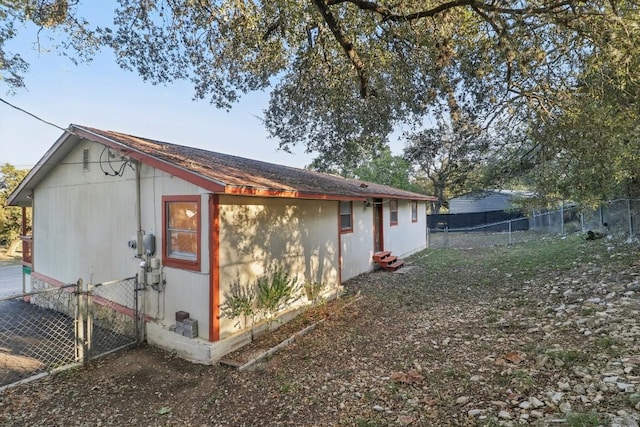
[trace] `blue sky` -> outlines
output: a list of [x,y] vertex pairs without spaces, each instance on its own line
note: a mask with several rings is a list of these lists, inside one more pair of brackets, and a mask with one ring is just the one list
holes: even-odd
[[[19,28],[19,36],[8,45],[8,51],[19,53],[31,66],[25,77],[26,89],[20,89],[14,94],[7,94],[8,87],[0,81],[0,97],[46,120],[65,128],[71,123],[110,130],[282,164],[303,167],[311,162],[313,156],[304,152],[304,147],[296,147],[294,155],[277,150],[278,141],[269,138],[259,118],[268,102],[268,93],[256,93],[247,95],[229,112],[218,110],[205,101],[192,101],[193,90],[188,82],[179,82],[166,86],[144,83],[136,73],[122,70],[116,65],[110,50],[99,53],[92,62],[75,66],[69,59],[52,52],[38,52],[35,47],[36,35],[33,27]],[[0,164],[9,163],[21,167],[32,167],[63,132],[1,103],[0,102]],[[109,15],[110,2],[101,2],[86,5],[88,17]],[[51,46],[45,39],[43,47]]]

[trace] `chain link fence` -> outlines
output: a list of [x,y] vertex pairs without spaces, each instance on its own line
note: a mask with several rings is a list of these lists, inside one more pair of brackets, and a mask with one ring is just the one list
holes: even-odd
[[135,276],[126,279],[103,283],[96,285],[90,285],[86,296],[87,342],[88,358],[91,359],[121,349],[139,341],[141,328],[139,323],[142,319],[138,316],[137,303],[137,281]]
[[137,308],[138,285],[135,277],[94,285],[84,285],[81,280],[74,284],[55,286],[32,276],[33,292],[22,295],[0,298],[0,388],[39,377],[48,373],[78,365],[92,359],[140,342],[140,324],[142,320]]
[[618,199],[606,203],[595,209],[583,208],[579,206],[563,204],[557,209],[545,210],[532,210],[527,217],[461,229],[427,229],[427,247],[432,248],[470,248],[512,244],[537,239],[544,235],[555,234],[563,235],[578,232],[585,232],[592,231],[596,236],[613,235],[635,240],[640,232],[640,199]]
[[529,218],[520,218],[516,219],[461,229],[427,229],[427,247],[432,248],[469,248],[508,245],[527,241],[539,238],[541,232],[529,229]]

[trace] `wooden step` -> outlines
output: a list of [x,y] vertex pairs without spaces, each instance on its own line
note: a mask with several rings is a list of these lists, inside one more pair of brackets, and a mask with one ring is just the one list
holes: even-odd
[[405,263],[403,260],[399,259],[393,263],[382,267],[385,268],[383,269],[390,271],[395,271],[403,266]]
[[377,262],[378,264],[383,265],[389,265],[393,263],[398,259],[397,256],[391,255],[390,255]]
[[391,253],[390,251],[381,251],[379,252],[374,253],[373,258],[374,261],[377,262],[382,260],[392,254]]

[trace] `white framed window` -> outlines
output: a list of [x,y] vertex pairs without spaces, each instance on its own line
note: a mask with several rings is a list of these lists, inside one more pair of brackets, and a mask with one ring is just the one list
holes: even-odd
[[342,233],[348,233],[353,231],[353,205],[352,201],[339,201],[339,209],[340,231]]
[[389,203],[390,219],[390,225],[394,226],[398,224],[398,202],[396,199],[392,199]]

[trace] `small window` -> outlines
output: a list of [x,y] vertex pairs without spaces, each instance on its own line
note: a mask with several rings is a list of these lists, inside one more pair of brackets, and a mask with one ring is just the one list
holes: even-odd
[[163,261],[164,265],[187,269],[198,270],[200,266],[200,196],[167,196],[162,198],[164,206],[163,215],[164,234],[163,239]]
[[90,169],[90,151],[88,148],[84,149],[83,148],[82,159],[82,170],[85,171],[89,171]]
[[340,201],[339,210],[340,208],[340,230],[342,233],[353,232],[353,206],[351,201]]
[[390,225],[397,225],[398,223],[398,201],[394,199],[390,200],[389,204],[390,210]]
[[411,204],[411,219],[413,223],[418,222],[418,202],[416,201],[412,201]]

